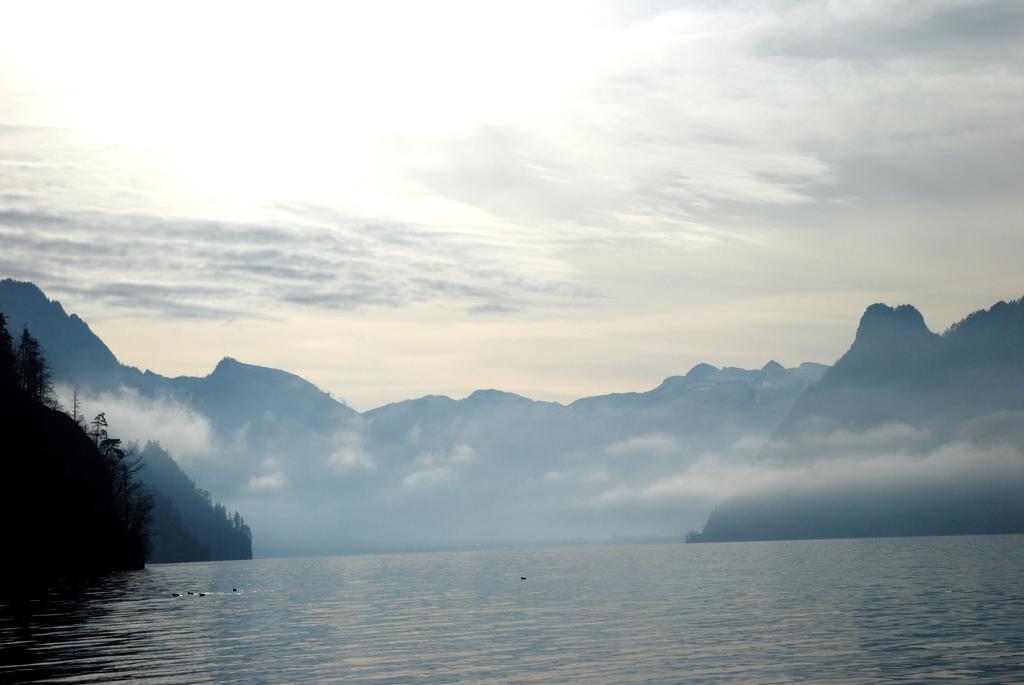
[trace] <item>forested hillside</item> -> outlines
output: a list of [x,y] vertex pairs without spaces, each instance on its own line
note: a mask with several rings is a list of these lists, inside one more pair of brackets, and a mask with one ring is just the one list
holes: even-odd
[[134,479],[134,462],[117,440],[99,429],[89,431],[84,424],[56,409],[50,392],[48,367],[37,340],[24,328],[16,345],[6,326],[6,317],[0,312],[0,430],[4,437],[4,475],[0,482],[0,515],[4,528],[4,562],[0,567],[0,575],[28,584],[44,583],[49,578],[143,567],[147,548],[151,502],[145,489]]
[[214,503],[209,492],[198,488],[194,482],[158,443],[148,442],[140,452],[141,462],[140,477],[154,492],[153,528],[151,550],[147,560],[152,562],[202,561],[252,558],[252,532],[238,512],[231,514],[219,503]]

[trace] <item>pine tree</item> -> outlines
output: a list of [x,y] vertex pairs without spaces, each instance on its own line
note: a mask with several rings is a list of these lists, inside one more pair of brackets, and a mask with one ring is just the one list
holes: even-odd
[[135,454],[132,449],[123,449],[121,440],[110,436],[107,430],[109,426],[104,412],[100,412],[90,423],[89,436],[93,439],[103,459],[109,475],[116,517],[126,538],[137,551],[141,558],[145,558],[149,545],[149,531],[154,503],[153,495],[137,476],[143,466],[141,456]]
[[84,432],[87,427],[84,421],[84,417],[81,412],[81,406],[78,393],[77,388],[73,390],[72,414],[72,418],[76,424],[82,428]]
[[52,391],[51,373],[48,364],[43,355],[41,346],[38,340],[31,335],[27,327],[25,327],[20,338],[15,357],[15,371],[19,387],[32,399],[52,407],[56,404]]
[[15,381],[16,376],[15,371],[16,362],[13,339],[8,330],[6,317],[3,312],[0,312],[0,381],[4,386]]

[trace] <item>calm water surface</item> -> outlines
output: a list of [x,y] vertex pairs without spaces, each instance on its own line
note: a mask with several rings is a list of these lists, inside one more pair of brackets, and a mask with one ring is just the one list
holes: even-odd
[[[1024,536],[973,537],[646,546],[441,553],[160,565],[58,593],[26,614],[0,608],[0,679],[11,681],[188,683],[207,682],[479,682],[483,683],[774,682],[1024,682]],[[171,592],[209,592],[172,599]]]

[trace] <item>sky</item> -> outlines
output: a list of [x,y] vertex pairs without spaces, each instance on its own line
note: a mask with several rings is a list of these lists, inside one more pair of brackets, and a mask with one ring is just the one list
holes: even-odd
[[5,8],[0,31],[0,275],[32,281],[86,320],[124,362],[167,375],[206,375],[223,355],[296,372],[360,410],[430,393],[460,396],[491,386],[550,401],[649,387],[700,362],[756,368],[768,361],[830,363],[845,351],[866,305],[914,303],[937,332],[976,309],[1023,295],[1024,5],[1012,2],[907,0],[823,2],[623,2],[140,3],[17,3]]

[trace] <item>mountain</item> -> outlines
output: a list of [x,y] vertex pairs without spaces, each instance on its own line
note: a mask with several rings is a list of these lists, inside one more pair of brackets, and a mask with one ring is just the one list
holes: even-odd
[[148,562],[166,562],[252,559],[252,533],[239,514],[229,515],[223,505],[212,502],[210,493],[199,489],[193,481],[158,443],[148,442],[140,452],[142,468],[138,475],[154,494],[153,531]]
[[[216,370],[208,387],[198,379],[176,379],[168,379],[121,364],[109,349],[76,314],[68,315],[58,301],[49,301],[36,285],[8,280],[0,281],[0,311],[6,312],[13,331],[27,328],[42,342],[54,380],[73,386],[84,394],[97,391],[116,392],[127,387],[153,395],[194,395],[198,405],[232,407],[243,401],[231,396],[232,389],[238,385],[236,363],[226,359]],[[251,531],[238,520],[228,518],[221,505],[212,503],[208,492],[198,490],[193,482],[157,443],[147,443],[140,455],[144,466],[139,475],[152,493],[154,500],[151,546],[146,561],[189,561],[251,558]],[[296,393],[280,392],[299,378],[276,378],[277,372],[252,367],[254,377],[271,376],[276,382],[264,383],[266,397],[276,397],[286,402],[295,400]],[[266,405],[249,396],[246,407],[256,413]],[[232,425],[230,409],[210,414]],[[245,399],[244,390],[237,397]]]
[[[1024,302],[1023,298],[974,312],[939,336],[928,329],[920,313],[911,306],[871,305],[864,313],[849,351],[799,399],[760,454],[760,466],[785,474],[792,484],[769,493],[757,492],[740,495],[712,512],[702,534],[693,538],[703,540],[772,539],[778,538],[1024,532],[1024,498],[1019,497],[1024,481]],[[812,488],[802,481],[813,470],[819,478]]]
[[[168,377],[122,364],[76,314],[68,315],[58,302],[51,301],[33,284],[6,279],[0,282],[0,311],[7,311],[12,331],[27,324],[42,343],[52,367],[54,381],[76,389],[82,396],[98,398],[90,404],[99,410],[128,391],[134,401],[161,401],[164,413],[176,407],[194,413],[217,437],[221,447],[235,450],[237,461],[207,460],[203,480],[216,490],[238,486],[238,470],[258,471],[267,459],[290,453],[307,454],[320,448],[316,437],[343,428],[345,423],[358,419],[358,413],[294,374],[224,358],[206,377]],[[143,443],[155,437],[151,434],[125,436]],[[117,426],[118,434],[125,435],[124,426]]]
[[616,394],[580,399],[570,405],[570,410],[591,425],[588,432],[616,431],[605,419],[613,416],[630,426],[633,432],[661,430],[684,437],[694,450],[720,449],[744,437],[770,434],[802,394],[821,379],[828,366],[806,362],[795,368],[786,369],[773,360],[757,370],[748,370],[732,367],[718,368],[706,363],[698,364],[685,375],[666,378],[658,387],[646,392]]
[[298,376],[279,370],[241,363],[231,358],[224,358],[207,377],[169,377],[121,364],[109,349],[76,314],[68,315],[59,302],[51,301],[35,284],[5,279],[0,282],[0,311],[7,312],[9,329],[17,333],[26,325],[44,345],[55,379],[86,392],[115,391],[127,386],[145,395],[167,395],[184,400],[225,429],[235,428],[263,413],[309,417],[316,428],[316,421],[333,421],[354,416],[355,412]]
[[698,497],[675,502],[645,501],[644,490],[710,456],[731,461],[751,458],[746,442],[760,446],[808,385],[818,380],[826,367],[812,363],[788,370],[773,361],[760,369],[717,368],[703,363],[683,376],[671,376],[649,391],[582,398],[567,405],[536,400],[496,390],[478,390],[461,399],[435,395],[390,404],[363,413],[353,439],[365,461],[343,451],[351,465],[344,475],[359,488],[345,493],[347,519],[361,520],[365,513],[387,508],[387,514],[373,517],[373,528],[359,526],[349,537],[362,548],[372,548],[372,540],[359,534],[372,530],[406,548],[428,540],[437,546],[469,544],[483,540],[522,544],[530,542],[672,533],[671,522],[705,515],[707,503]]
[[976,311],[940,336],[928,330],[920,313],[909,304],[893,308],[877,303],[865,311],[849,351],[823,376],[822,381],[800,398],[763,452],[764,459],[793,459],[792,438],[809,431],[836,430],[863,431],[889,424],[911,425],[929,434],[928,445],[940,444],[953,439],[966,422],[1000,411],[1024,411],[1024,393],[1021,389],[1024,370],[1024,299],[1008,303],[1000,302],[989,309]]
[[4,279],[0,283],[0,311],[6,312],[8,328],[15,337],[27,326],[33,335],[44,343],[48,361],[55,377],[73,385],[88,386],[105,389],[114,388],[138,370],[121,365],[106,345],[94,334],[86,323],[75,314],[68,315],[59,302],[49,300],[38,287],[31,283]]
[[[624,449],[627,441],[645,436],[676,453],[677,457],[692,456],[711,449],[724,449],[748,435],[769,435],[803,391],[826,371],[823,365],[807,364],[788,370],[773,361],[760,370],[721,369],[702,363],[685,375],[669,377],[653,390],[582,398],[568,405],[538,401],[494,390],[477,390],[461,401],[438,395],[400,402],[363,413],[367,440],[389,463],[400,462],[414,435],[420,452],[441,452],[459,444],[471,445],[483,455],[515,455],[498,461],[505,470],[539,467],[553,468],[571,461],[582,452],[588,456],[614,445]],[[642,439],[633,445],[642,451]]]
[[[751,370],[699,364],[683,375],[671,376],[651,390],[583,398],[569,404],[539,401],[494,389],[480,389],[463,398],[429,395],[358,413],[295,374],[225,358],[205,377],[171,377],[120,365],[115,357],[81,358],[68,348],[55,377],[58,382],[90,381],[80,387],[88,407],[105,408],[118,433],[141,442],[159,438],[203,483],[253,522],[261,554],[282,555],[447,547],[673,534],[681,522],[703,520],[710,502],[703,494],[674,499],[657,493],[693,465],[707,462],[738,463],[749,461],[805,391],[823,376],[826,366],[808,363],[787,369],[775,361]],[[20,316],[46,317],[45,347],[78,327],[80,335],[95,336],[32,285],[0,282],[0,304]],[[89,346],[107,348],[96,338]]]
[[248,364],[226,357],[220,361],[209,375],[200,378],[190,377],[164,378],[147,371],[151,392],[163,390],[186,402],[196,411],[209,418],[217,431],[225,432],[247,427],[250,439],[275,442],[279,434],[330,430],[341,423],[357,416],[356,412],[300,377],[280,370]]

